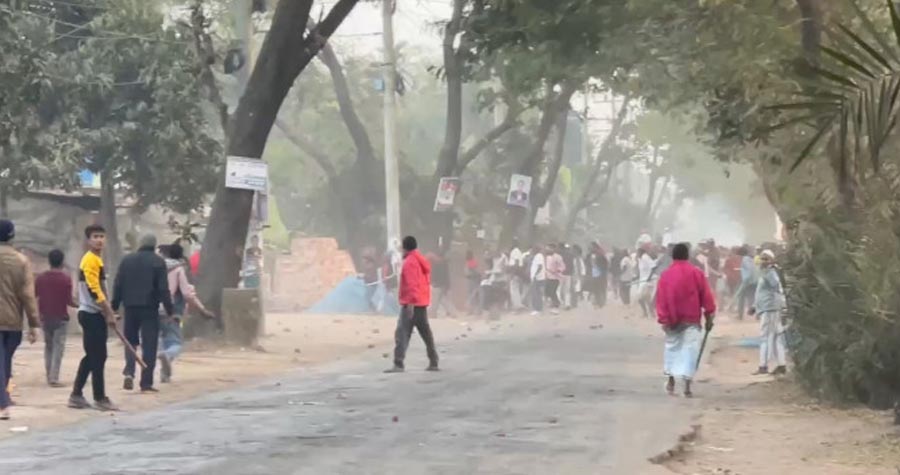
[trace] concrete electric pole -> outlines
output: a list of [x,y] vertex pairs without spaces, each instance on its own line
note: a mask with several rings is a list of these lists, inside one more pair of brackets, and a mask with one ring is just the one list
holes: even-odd
[[396,250],[396,244],[401,238],[401,234],[399,186],[399,171],[397,154],[395,112],[396,104],[396,55],[394,45],[393,22],[393,15],[395,7],[395,0],[382,0],[384,59],[384,149],[386,204],[386,224],[388,249],[392,252]]

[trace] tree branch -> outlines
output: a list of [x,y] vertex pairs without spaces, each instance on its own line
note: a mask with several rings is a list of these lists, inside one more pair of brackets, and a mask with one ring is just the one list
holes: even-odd
[[564,154],[565,138],[567,130],[569,106],[558,112],[558,116],[556,124],[557,137],[553,153],[552,160],[548,168],[548,175],[543,185],[538,188],[536,193],[532,193],[534,202],[533,207],[535,210],[545,206],[549,200],[558,177],[559,172]]
[[276,125],[290,142],[313,159],[330,179],[336,178],[337,174],[336,170],[330,162],[328,156],[314,145],[305,137],[290,130],[289,126],[282,119],[276,119]]
[[518,102],[511,101],[507,101],[508,109],[503,121],[490,130],[474,144],[460,155],[459,162],[457,169],[457,174],[461,174],[483,151],[495,141],[517,126],[518,122],[518,118],[524,110]]
[[208,22],[203,12],[203,0],[196,0],[192,6],[190,28],[193,34],[195,51],[198,57],[198,66],[200,70],[200,78],[207,90],[208,99],[214,106],[218,112],[219,118],[223,130],[227,135],[230,119],[227,105],[224,101],[212,70],[212,65],[216,63],[215,53],[211,37],[207,31]]
[[[310,30],[304,39],[301,46],[302,56],[302,60],[300,64],[300,71],[308,65],[308,64],[319,52],[326,44],[328,40],[338,27],[352,10],[359,0],[338,0],[323,20]],[[305,20],[304,25],[308,23]]]
[[[357,159],[362,162],[375,162],[375,151],[373,147],[367,130],[358,116],[353,102],[347,80],[340,62],[332,47],[326,42],[317,56],[329,70],[343,121],[357,149]],[[309,26],[310,31],[314,30],[316,26],[314,22],[310,21]],[[375,170],[366,170],[367,173],[371,173]]]

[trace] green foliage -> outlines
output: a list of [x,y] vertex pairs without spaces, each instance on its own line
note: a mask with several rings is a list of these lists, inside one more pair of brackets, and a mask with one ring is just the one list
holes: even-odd
[[882,152],[894,133],[900,114],[900,39],[900,10],[891,0],[886,3],[892,24],[892,39],[882,34],[865,12],[856,6],[860,27],[857,31],[839,22],[830,36],[830,43],[822,48],[827,60],[825,64],[813,68],[815,79],[798,93],[796,102],[782,104],[772,109],[796,111],[796,115],[782,124],[804,123],[812,127],[811,138],[794,163],[794,169],[822,143],[831,141],[838,168],[842,171],[855,166],[860,179],[866,176],[863,166],[878,172],[882,159]]
[[6,191],[16,195],[27,190],[44,187],[57,187],[70,188],[75,186],[77,166],[60,152],[59,148],[61,140],[58,128],[50,122],[48,115],[55,92],[55,86],[48,72],[48,65],[56,60],[56,55],[45,45],[54,33],[51,22],[45,18],[34,17],[0,4],[0,51],[4,52],[0,58],[0,185]]
[[96,32],[129,32],[128,35],[97,35],[86,38],[78,48],[63,55],[57,63],[57,76],[65,79],[59,88],[64,111],[60,119],[66,142],[65,151],[72,160],[95,172],[107,174],[142,207],[158,204],[182,213],[196,209],[214,188],[222,155],[220,141],[213,134],[198,77],[198,63],[187,34],[176,27],[164,27],[164,18],[155,3],[132,0],[116,0],[115,5],[91,21],[90,28]]
[[900,364],[900,354],[897,343],[900,339],[900,270],[900,241],[894,231],[883,226],[884,215],[876,212],[868,219],[858,216],[852,217],[821,206],[796,229],[784,267],[787,278],[791,328],[791,346],[799,378],[816,396],[837,401],[860,401],[876,407],[884,408],[893,403],[892,397],[900,392],[900,380],[896,377]]

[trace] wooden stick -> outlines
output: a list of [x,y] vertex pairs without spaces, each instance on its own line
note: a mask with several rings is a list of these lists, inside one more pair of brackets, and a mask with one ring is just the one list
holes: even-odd
[[112,327],[118,337],[128,350],[134,356],[136,361],[142,369],[146,369],[147,367],[146,363],[142,359],[134,347],[127,340],[121,332],[118,327],[114,325]]

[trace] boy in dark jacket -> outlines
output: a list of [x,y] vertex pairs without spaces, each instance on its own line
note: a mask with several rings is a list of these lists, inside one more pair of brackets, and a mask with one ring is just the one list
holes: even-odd
[[399,299],[401,310],[395,334],[394,366],[384,372],[391,373],[403,372],[405,355],[413,329],[417,329],[425,344],[430,364],[426,370],[431,371],[438,371],[438,356],[427,316],[427,309],[430,304],[431,292],[431,266],[427,259],[418,252],[416,239],[410,235],[403,239],[403,247],[404,259],[400,278]]

